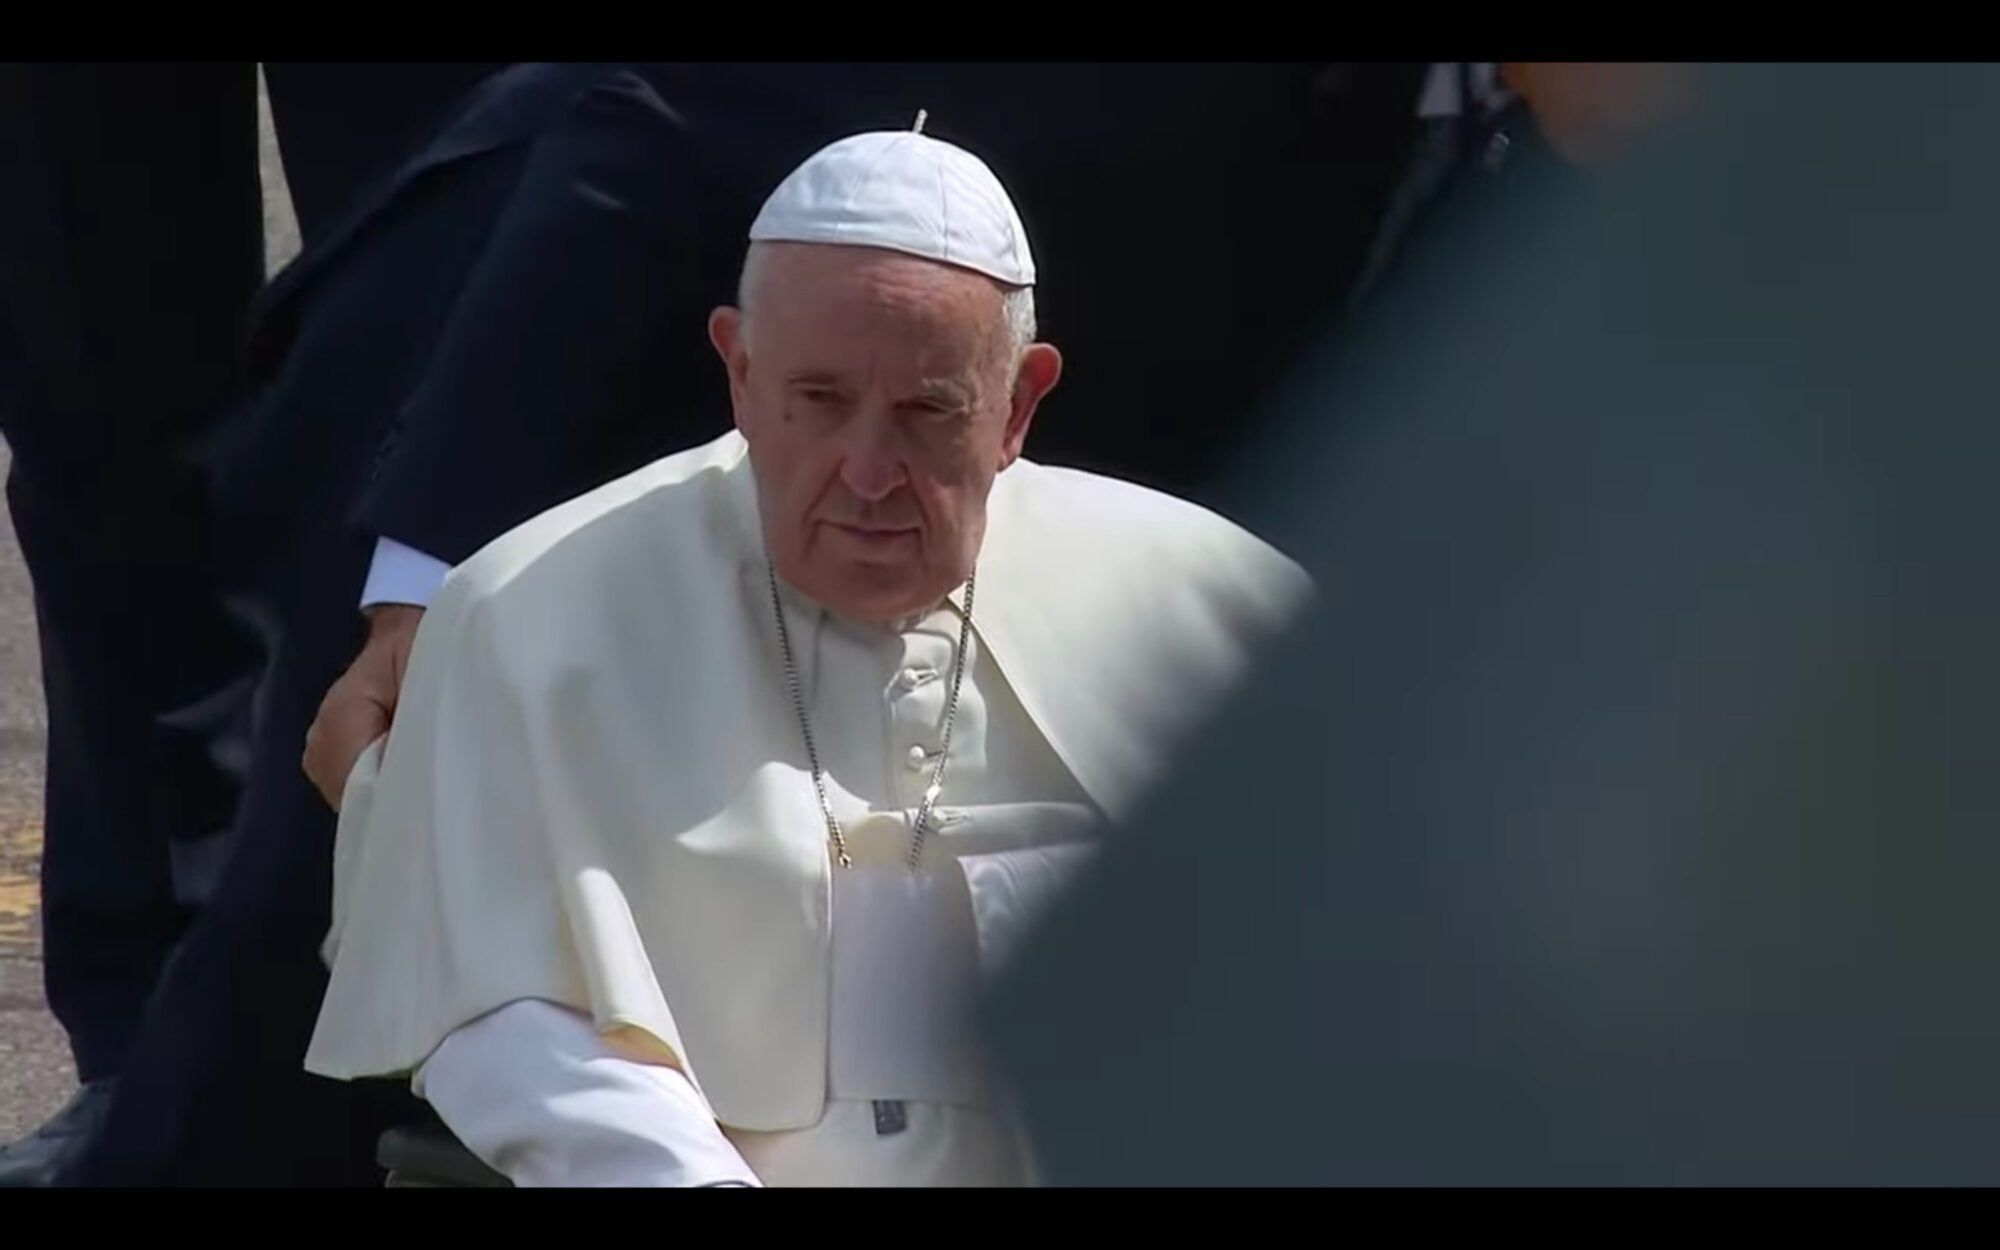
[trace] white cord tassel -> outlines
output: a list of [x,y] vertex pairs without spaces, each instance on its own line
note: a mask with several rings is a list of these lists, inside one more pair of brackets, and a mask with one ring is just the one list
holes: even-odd
[[920,109],[917,114],[913,128],[913,132],[918,134],[922,133],[927,120],[927,110]]

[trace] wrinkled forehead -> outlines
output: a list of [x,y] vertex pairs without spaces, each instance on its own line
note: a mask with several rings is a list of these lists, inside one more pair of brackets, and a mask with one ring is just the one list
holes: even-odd
[[744,312],[756,322],[759,341],[779,336],[787,347],[842,346],[848,350],[917,351],[927,357],[976,364],[1006,341],[1005,297],[999,284],[983,275],[938,262],[874,248],[796,243],[755,243],[745,273]]

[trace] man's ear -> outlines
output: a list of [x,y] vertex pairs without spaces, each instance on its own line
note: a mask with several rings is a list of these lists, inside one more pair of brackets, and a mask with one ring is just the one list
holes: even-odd
[[728,379],[735,423],[741,432],[746,411],[748,355],[744,332],[745,324],[741,310],[728,306],[713,309],[708,320],[708,334],[711,342],[724,364]]
[[1018,459],[1040,403],[1059,381],[1064,366],[1060,352],[1050,343],[1034,343],[1025,350],[1015,375],[1008,425],[1003,444],[1003,468]]

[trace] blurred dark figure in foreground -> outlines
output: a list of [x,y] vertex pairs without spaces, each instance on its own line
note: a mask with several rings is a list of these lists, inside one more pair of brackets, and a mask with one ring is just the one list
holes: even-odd
[[2000,72],[1929,67],[1741,67],[1704,73],[1700,101],[1662,146],[1606,171],[1594,206],[1563,205],[1528,187],[1507,212],[1417,264],[1369,329],[1298,380],[1258,479],[1294,500],[1292,543],[1326,590],[1328,610],[1270,661],[1133,831],[1030,945],[996,1008],[1048,1176],[1062,1184],[1989,1184],[1999,1151],[2000,919],[1989,898],[2000,867],[2000,763],[1987,717],[2000,695],[2000,605],[1990,547],[2000,522],[1990,360],[2000,172],[1978,156],[2000,113]]

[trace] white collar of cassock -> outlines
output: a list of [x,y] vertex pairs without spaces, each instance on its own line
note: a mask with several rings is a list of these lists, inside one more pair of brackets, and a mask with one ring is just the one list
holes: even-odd
[[889,621],[870,621],[836,612],[780,577],[778,581],[780,594],[791,610],[810,615],[819,615],[838,620],[848,627],[860,633],[906,634],[919,628],[942,612],[948,612],[955,623],[964,619],[963,586],[958,587],[932,607]]
[[[850,636],[874,640],[886,640],[916,632],[926,626],[948,634],[955,651],[959,623],[964,619],[962,586],[932,608],[891,621],[871,621],[836,612],[779,577],[778,590],[788,621],[798,679],[810,702],[819,687],[819,667],[823,652],[815,637],[819,629],[835,622]],[[740,574],[748,589],[759,594],[758,602],[768,605],[762,561],[742,566]],[[774,623],[767,605],[760,631],[768,637],[770,664],[782,668],[783,662]]]

